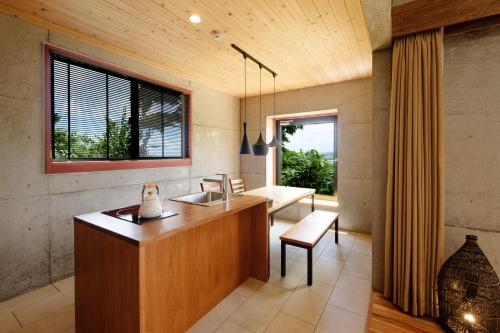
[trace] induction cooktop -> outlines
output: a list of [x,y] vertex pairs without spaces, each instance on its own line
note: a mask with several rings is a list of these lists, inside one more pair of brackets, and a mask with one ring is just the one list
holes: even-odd
[[135,205],[122,208],[106,211],[100,212],[103,214],[123,220],[129,222],[140,225],[149,222],[156,221],[177,215],[179,214],[171,211],[163,211],[159,216],[151,218],[145,218],[140,216],[138,212],[140,205]]

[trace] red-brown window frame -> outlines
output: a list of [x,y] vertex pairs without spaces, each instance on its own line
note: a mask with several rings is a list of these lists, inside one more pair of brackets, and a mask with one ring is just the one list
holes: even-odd
[[[46,43],[44,44],[45,70],[45,95],[44,99],[45,109],[45,169],[47,174],[69,173],[99,171],[118,170],[150,168],[168,167],[191,166],[192,160],[192,90],[188,89],[142,74],[128,70],[122,67],[116,66],[91,57]],[[93,65],[154,84],[183,93],[189,100],[189,108],[186,112],[188,137],[187,154],[187,158],[171,159],[137,160],[125,160],[85,161],[57,161],[53,160],[52,151],[52,124],[51,85],[50,56],[51,52],[79,61]]]

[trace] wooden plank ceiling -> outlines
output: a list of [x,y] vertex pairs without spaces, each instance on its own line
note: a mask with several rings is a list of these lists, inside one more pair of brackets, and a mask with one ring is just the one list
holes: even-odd
[[[243,57],[229,46],[235,43],[278,73],[276,84],[277,91],[287,90],[371,76],[371,47],[360,0],[84,0],[0,0],[0,11],[40,25],[48,29],[61,32],[135,59],[158,67],[178,76],[195,81],[236,96],[243,96]],[[259,91],[259,73],[257,65],[248,62],[248,95],[256,95]],[[262,86],[263,93],[273,92],[272,75],[263,71]],[[193,24],[187,18],[192,14],[198,14],[203,21],[199,24]],[[222,41],[213,40],[212,33],[215,29],[223,34]]]

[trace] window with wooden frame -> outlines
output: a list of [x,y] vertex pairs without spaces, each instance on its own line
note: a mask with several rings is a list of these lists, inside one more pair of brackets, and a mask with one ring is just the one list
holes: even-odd
[[68,51],[46,45],[46,98],[47,166],[47,173],[90,171],[190,165],[190,91],[163,83]]

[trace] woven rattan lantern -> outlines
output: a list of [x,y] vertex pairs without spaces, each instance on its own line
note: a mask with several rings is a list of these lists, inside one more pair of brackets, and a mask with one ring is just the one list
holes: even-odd
[[485,255],[477,243],[477,236],[467,234],[465,244],[443,264],[438,276],[439,310],[440,322],[447,332],[468,333],[496,333],[500,332],[500,284],[499,279]]

